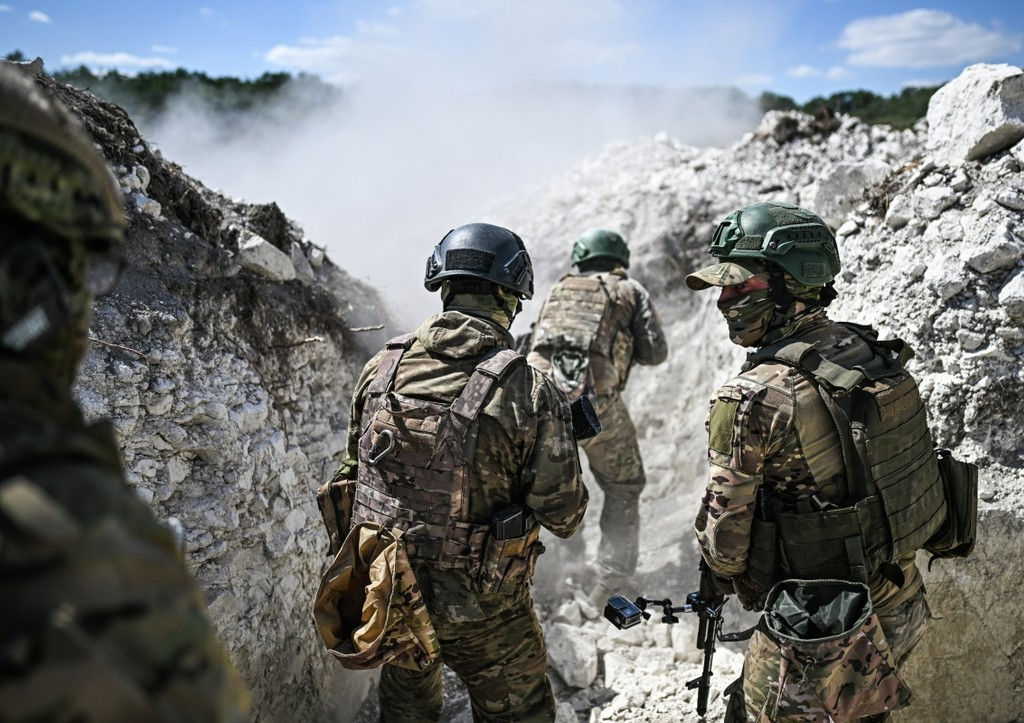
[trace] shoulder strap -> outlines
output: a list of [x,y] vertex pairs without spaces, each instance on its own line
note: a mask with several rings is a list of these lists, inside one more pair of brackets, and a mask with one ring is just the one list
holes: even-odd
[[451,406],[452,413],[460,418],[463,428],[467,428],[477,417],[494,383],[502,378],[511,366],[520,361],[524,361],[524,357],[511,349],[495,349],[487,352],[477,365],[465,388]]
[[413,332],[390,339],[385,346],[387,350],[382,359],[375,376],[368,388],[367,392],[369,396],[377,396],[385,393],[392,387],[399,362],[401,358],[411,345],[416,336]]
[[794,339],[784,339],[761,348],[748,357],[748,363],[752,367],[770,358],[801,369],[813,376],[819,385],[826,384],[833,391],[842,394],[849,394],[856,388],[862,385],[869,376],[860,367],[849,369],[836,364],[823,357],[811,344]]
[[862,370],[844,368],[822,357],[812,345],[795,339],[784,339],[761,348],[749,355],[743,370],[751,368],[765,361],[774,360],[795,368],[809,378],[814,384],[833,421],[840,441],[847,488],[846,495],[851,498],[866,493],[865,485],[856,473],[854,458],[856,452],[852,438],[850,414],[835,400],[834,394],[847,398],[867,378]]

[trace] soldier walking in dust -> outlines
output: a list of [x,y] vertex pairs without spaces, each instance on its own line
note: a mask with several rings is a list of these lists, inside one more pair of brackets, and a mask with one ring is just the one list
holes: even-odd
[[92,295],[109,289],[117,279],[124,223],[118,188],[91,142],[68,112],[17,68],[0,63],[0,588],[4,599],[0,624],[0,721],[78,721],[93,723],[247,721],[247,697],[207,619],[201,593],[187,571],[173,536],[126,486],[116,441],[109,423],[87,425],[70,392],[86,343]]
[[605,495],[600,522],[601,535],[597,560],[598,575],[590,600],[601,606],[609,592],[622,586],[635,571],[639,552],[639,497],[647,481],[634,425],[622,396],[633,364],[658,365],[667,359],[667,342],[648,292],[637,280],[628,277],[629,249],[619,233],[599,228],[582,235],[573,246],[571,260],[579,273],[565,275],[551,290],[534,325],[529,363],[547,375],[573,400],[583,395],[590,395],[602,424],[602,434],[580,442],[589,462],[590,469]]
[[[869,663],[849,665],[853,680],[834,697],[814,695],[814,686],[800,677],[818,675],[812,666],[787,670],[778,642],[759,628],[747,649],[742,690],[731,695],[726,720],[827,721],[837,700],[856,713],[847,719],[882,720],[889,710],[912,701],[904,684],[892,677],[920,639],[931,616],[915,557],[918,549],[927,546],[946,515],[940,475],[917,384],[902,365],[912,354],[901,340],[881,341],[872,327],[830,321],[824,308],[836,297],[832,282],[841,268],[835,237],[818,215],[785,203],[759,203],[730,214],[718,227],[709,249],[719,262],[685,277],[690,289],[721,288],[718,304],[734,343],[753,349],[739,374],[715,392],[707,419],[710,475],[694,526],[702,554],[722,594],[735,593],[748,610],[771,608],[770,589],[787,578],[808,598],[837,581],[860,582],[880,623],[884,641],[873,640],[876,652],[887,644],[895,668],[880,665],[885,656],[875,653]],[[853,436],[867,442],[868,467],[860,463]],[[843,659],[844,650],[819,653],[818,662]],[[859,700],[843,698],[856,689]]]
[[394,339],[364,367],[353,397],[346,459],[334,477],[355,480],[352,523],[370,522],[402,530],[408,556],[440,645],[440,657],[420,671],[389,664],[382,666],[379,692],[382,721],[397,723],[438,720],[442,709],[442,661],[468,685],[475,721],[552,721],[556,705],[547,676],[547,655],[529,584],[541,545],[538,524],[560,537],[572,536],[584,514],[589,496],[581,478],[569,406],[563,395],[511,348],[513,340],[508,330],[522,303],[533,295],[533,267],[521,239],[508,229],[481,223],[460,226],[446,234],[427,261],[425,287],[440,292],[444,311],[430,317],[413,333]]

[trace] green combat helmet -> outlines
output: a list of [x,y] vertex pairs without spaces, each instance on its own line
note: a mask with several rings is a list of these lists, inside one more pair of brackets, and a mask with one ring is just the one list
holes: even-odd
[[770,262],[780,267],[801,284],[815,286],[825,285],[836,277],[841,268],[837,245],[834,236],[822,219],[816,214],[788,203],[768,202],[748,206],[727,216],[718,227],[711,243],[710,253],[722,260]]
[[531,299],[534,291],[532,263],[521,237],[506,228],[484,223],[471,223],[452,229],[443,237],[427,260],[424,281],[425,288],[429,291],[437,291],[444,280],[474,278],[493,283],[510,290],[522,299]]
[[574,266],[599,258],[608,258],[613,259],[621,264],[623,268],[628,268],[630,254],[627,244],[620,234],[606,229],[591,229],[584,233],[575,243],[572,250],[571,261]]
[[116,282],[125,223],[118,185],[82,127],[64,106],[41,89],[33,79],[12,65],[0,63],[0,354],[23,360],[70,383],[84,351],[92,294],[107,291]]

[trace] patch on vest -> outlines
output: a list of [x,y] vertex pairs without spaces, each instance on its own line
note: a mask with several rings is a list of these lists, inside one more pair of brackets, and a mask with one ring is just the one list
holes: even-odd
[[720,397],[714,403],[710,412],[708,425],[709,429],[709,447],[715,451],[727,455],[731,455],[733,450],[733,439],[740,400]]

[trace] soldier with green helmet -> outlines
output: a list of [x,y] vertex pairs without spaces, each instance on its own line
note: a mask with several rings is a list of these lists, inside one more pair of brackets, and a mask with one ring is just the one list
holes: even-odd
[[601,516],[596,580],[592,580],[591,600],[601,606],[610,591],[621,587],[635,572],[638,557],[640,528],[639,497],[647,481],[635,428],[622,396],[633,364],[658,365],[667,359],[667,345],[660,321],[647,289],[628,274],[630,251],[623,237],[615,231],[599,228],[587,231],[572,245],[571,262],[579,271],[562,277],[549,293],[533,327],[529,362],[550,377],[572,400],[587,394],[593,402],[603,425],[601,435],[579,442],[586,454],[592,474],[605,495]]
[[522,239],[507,228],[474,222],[447,232],[427,260],[424,283],[427,290],[440,292],[444,311],[428,317],[415,332],[395,338],[365,365],[353,395],[346,457],[334,478],[350,480],[352,525],[370,523],[399,531],[440,647],[440,660],[404,667],[388,662],[382,666],[379,690],[382,721],[398,723],[439,720],[442,708],[442,661],[467,684],[475,721],[554,721],[555,701],[547,675],[547,651],[533,604],[530,582],[543,546],[538,539],[540,526],[563,538],[574,534],[586,510],[588,494],[582,479],[569,406],[564,396],[514,349],[509,326],[533,291],[533,268]]
[[0,628],[0,719],[5,721],[208,722],[245,721],[248,716],[247,695],[207,617],[202,594],[187,571],[174,536],[126,486],[115,434],[108,422],[87,424],[70,391],[86,344],[93,294],[109,290],[117,278],[125,223],[117,184],[72,114],[17,67],[0,62],[0,483],[0,580],[4,600]]
[[[707,418],[709,479],[695,522],[697,540],[720,594],[735,594],[748,610],[763,610],[769,591],[784,579],[852,581],[866,585],[897,669],[923,635],[930,613],[915,555],[944,518],[933,446],[916,383],[902,365],[912,353],[900,340],[882,341],[871,327],[829,320],[825,309],[836,296],[833,283],[841,268],[835,236],[817,214],[787,203],[758,203],[729,214],[717,228],[709,250],[718,262],[685,277],[689,289],[720,288],[718,308],[725,318],[732,342],[752,349],[740,373],[715,391]],[[755,634],[745,660],[743,687],[731,696],[726,720],[830,720],[820,700],[788,678],[780,688],[780,651]],[[875,419],[867,423],[885,438],[877,468],[889,470],[883,483],[856,464],[851,420],[861,419],[851,392],[862,389],[872,400]]]

